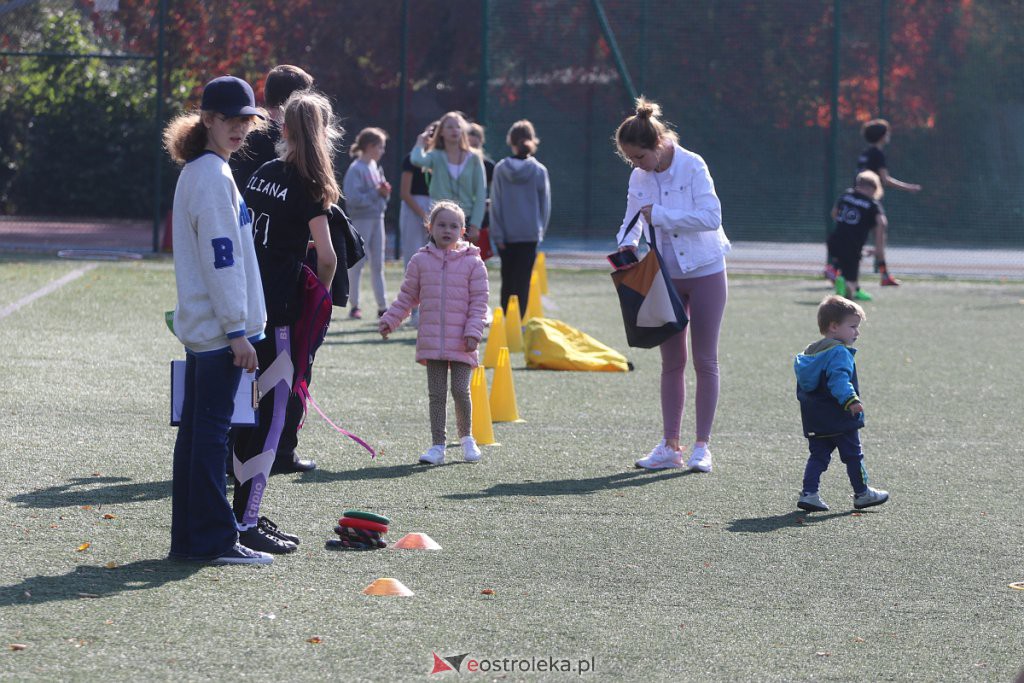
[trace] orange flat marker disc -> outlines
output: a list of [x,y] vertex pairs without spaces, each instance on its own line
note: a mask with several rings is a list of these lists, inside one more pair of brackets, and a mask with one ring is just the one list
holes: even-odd
[[365,595],[382,596],[412,596],[415,594],[401,582],[393,578],[379,578],[373,582],[362,591]]
[[407,534],[393,545],[393,548],[406,549],[440,550],[441,546],[425,533],[413,532]]

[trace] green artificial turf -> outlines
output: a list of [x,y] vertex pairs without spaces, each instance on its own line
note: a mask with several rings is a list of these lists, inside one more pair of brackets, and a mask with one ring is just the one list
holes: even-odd
[[[273,477],[262,511],[304,541],[297,552],[263,568],[197,566],[168,562],[172,428],[168,426],[168,362],[183,355],[162,319],[175,302],[173,272],[168,262],[103,263],[73,282],[0,320],[3,390],[0,401],[0,676],[4,680],[452,680],[454,673],[430,676],[435,658],[465,654],[461,675],[510,680],[579,679],[577,673],[468,672],[470,659],[510,667],[512,658],[593,662],[592,680],[1012,680],[1024,663],[1024,593],[1008,586],[1024,579],[1024,546],[1020,342],[1024,287],[918,281],[897,289],[876,289],[858,345],[858,368],[867,417],[863,440],[872,485],[892,492],[888,505],[854,514],[843,467],[835,460],[821,487],[832,512],[808,515],[795,509],[805,458],[791,365],[793,355],[816,338],[815,306],[828,289],[820,281],[733,277],[720,351],[722,389],[713,442],[714,473],[641,472],[631,465],[660,439],[659,352],[627,349],[607,273],[551,270],[546,312],[625,352],[637,369],[629,374],[564,373],[524,370],[521,354],[512,356],[517,404],[524,423],[494,425],[499,446],[485,447],[482,463],[467,466],[453,447],[446,467],[414,466],[429,440],[425,370],[413,361],[414,331],[400,330],[382,343],[374,320],[350,321],[341,310],[317,359],[312,394],[330,417],[382,450],[376,462],[312,413],[300,436],[301,453],[320,463],[316,472]],[[391,517],[390,542],[411,531],[426,532],[444,548],[438,551],[337,552],[323,548],[338,517],[352,507]],[[0,309],[82,264],[8,258],[0,263]],[[416,593],[410,598],[367,597],[360,591],[378,577],[396,577]],[[693,433],[692,395],[682,433]],[[387,270],[392,295],[401,274]]]

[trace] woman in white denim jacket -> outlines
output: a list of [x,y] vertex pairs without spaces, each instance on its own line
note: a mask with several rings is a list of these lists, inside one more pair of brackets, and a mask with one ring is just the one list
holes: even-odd
[[[660,120],[660,106],[639,97],[635,115],[625,118],[615,134],[619,155],[635,167],[629,180],[626,213],[617,237],[620,250],[636,250],[643,229],[653,229],[669,275],[688,311],[688,328],[659,346],[662,357],[661,397],[664,435],[662,441],[646,456],[636,461],[636,467],[648,469],[683,468],[683,457],[680,447],[680,430],[685,397],[684,373],[687,360],[686,336],[690,335],[696,375],[696,438],[686,467],[703,472],[712,471],[712,456],[708,447],[719,394],[718,339],[728,292],[725,257],[731,247],[721,224],[721,205],[707,166],[700,156],[679,146],[676,134]],[[643,217],[627,235],[627,226],[638,211]]]

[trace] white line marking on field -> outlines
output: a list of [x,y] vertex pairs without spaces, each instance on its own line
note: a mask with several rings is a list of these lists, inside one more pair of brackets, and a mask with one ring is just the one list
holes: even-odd
[[89,271],[97,267],[100,264],[89,264],[68,273],[62,277],[49,283],[45,286],[0,310],[0,319],[5,318],[36,300],[53,292],[65,285],[77,279]]

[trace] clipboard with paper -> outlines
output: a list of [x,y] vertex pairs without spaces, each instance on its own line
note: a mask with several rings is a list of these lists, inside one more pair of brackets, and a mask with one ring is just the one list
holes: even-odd
[[[260,397],[256,372],[243,372],[239,384],[234,400],[234,410],[231,420],[232,426],[255,426],[257,422],[257,410]],[[171,427],[180,425],[185,390],[185,372],[186,360],[173,360],[171,365],[170,418]]]

